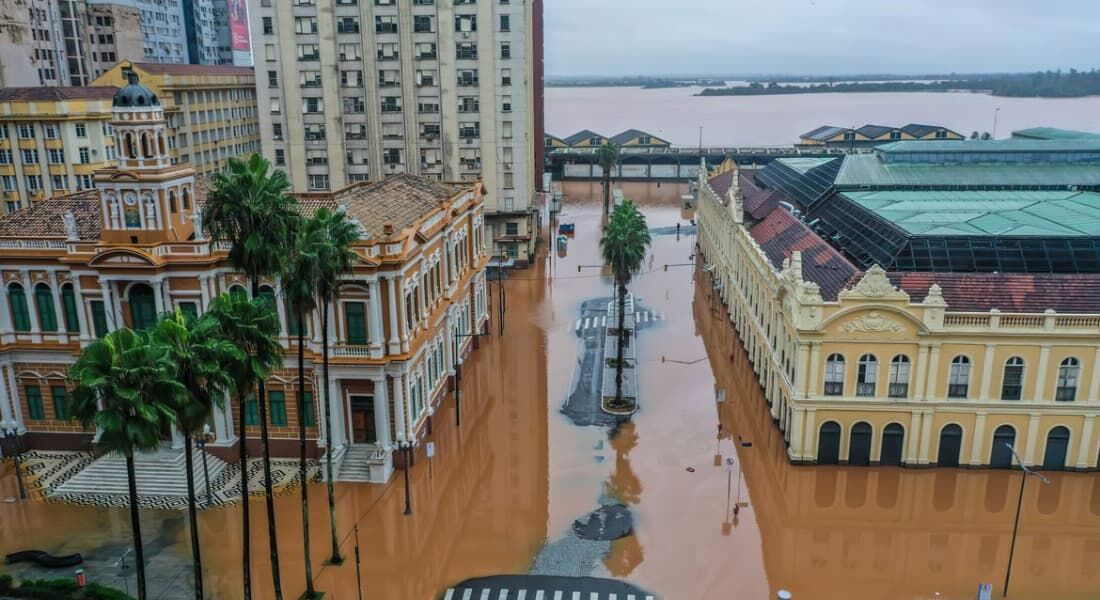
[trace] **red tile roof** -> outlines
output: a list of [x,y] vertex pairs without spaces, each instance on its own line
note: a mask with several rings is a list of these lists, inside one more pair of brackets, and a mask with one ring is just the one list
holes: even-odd
[[708,184],[720,198],[726,194],[733,182],[733,177],[737,174],[737,170],[730,170],[714,176],[708,179]]
[[742,174],[739,179],[739,183],[743,198],[743,210],[751,215],[753,219],[762,219],[772,212],[785,197],[782,192],[760,188],[753,179]]
[[49,198],[35,202],[30,206],[5,215],[0,216],[0,237],[21,239],[66,238],[66,233],[63,217],[64,213],[72,211],[76,219],[78,238],[82,240],[99,240],[102,227],[102,216],[98,193],[92,189],[80,193]]
[[75,100],[111,100],[118,89],[113,86],[86,86],[84,87],[22,87],[0,88],[0,102],[54,101]]
[[250,76],[254,75],[254,68],[228,65],[206,65],[159,63],[133,63],[134,67],[151,74],[160,75],[239,75]]
[[993,308],[1006,312],[1019,312],[1040,313],[1048,309],[1061,313],[1100,313],[1100,274],[1039,274],[971,273],[892,272],[888,274],[892,282],[909,293],[913,302],[922,302],[933,282],[940,286],[949,311],[972,311],[985,312]]
[[759,223],[751,227],[750,234],[761,247],[776,269],[781,268],[783,261],[795,251],[802,252],[803,274],[804,279],[818,284],[823,299],[830,301],[835,300],[838,294],[858,270],[834,248],[812,231],[809,227],[783,208],[775,208]]

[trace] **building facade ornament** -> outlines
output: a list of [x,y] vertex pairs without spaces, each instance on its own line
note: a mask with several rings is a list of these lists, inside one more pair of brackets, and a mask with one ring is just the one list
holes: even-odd
[[840,299],[862,298],[879,299],[896,299],[908,301],[909,295],[896,287],[891,283],[885,271],[879,265],[872,265],[855,287],[842,291],[839,295]]
[[849,321],[841,326],[841,330],[848,333],[863,332],[900,332],[905,329],[900,323],[884,316],[877,311],[872,311],[858,318]]

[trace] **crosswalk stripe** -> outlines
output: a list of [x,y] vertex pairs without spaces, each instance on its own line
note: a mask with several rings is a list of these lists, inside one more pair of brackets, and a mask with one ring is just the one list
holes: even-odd
[[559,590],[554,592],[554,600],[562,600],[562,596],[563,592]]
[[588,600],[599,600],[599,594],[596,592],[591,592],[590,595],[590,599]]
[[588,329],[589,327],[589,323],[590,319],[589,318],[585,318],[584,323],[584,329]]
[[535,600],[544,600],[544,594],[543,590],[538,590],[535,596]]
[[583,320],[579,319],[576,321],[575,330],[575,331],[579,331]]
[[507,600],[509,593],[509,588],[505,588],[500,590],[500,593],[498,597],[498,600]]
[[527,593],[526,589],[520,589],[522,590],[518,590],[517,599],[518,600],[526,600],[526,593]]
[[606,327],[607,317],[605,316],[601,318],[601,327]]
[[609,595],[608,600],[617,600],[617,594],[615,593],[609,593]]
[[473,590],[469,588],[467,588],[464,592],[462,600],[469,600],[472,596]]
[[577,591],[574,591],[572,595],[572,600],[581,600],[581,592]]
[[446,594],[444,600],[452,600],[454,594],[454,590],[455,589],[452,588],[448,589]]
[[630,593],[627,597],[627,600],[636,600],[635,595],[631,594]]
[[654,597],[651,595],[647,595],[646,598],[646,600],[654,600]]
[[490,589],[483,589],[481,595],[480,600],[489,600],[490,593],[491,593]]

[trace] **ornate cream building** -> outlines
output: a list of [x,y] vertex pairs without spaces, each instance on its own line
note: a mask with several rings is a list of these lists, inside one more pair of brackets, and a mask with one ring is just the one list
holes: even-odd
[[1005,467],[1015,463],[1007,444],[1013,444],[1025,464],[1051,469],[1096,469],[1100,452],[1100,300],[1096,231],[1092,231],[1098,196],[1100,147],[1095,142],[981,142],[915,142],[924,154],[902,143],[866,155],[821,159],[783,159],[755,174],[728,166],[709,178],[699,176],[699,243],[705,270],[728,308],[785,441],[791,462]]
[[[112,124],[119,164],[96,172],[96,190],[44,200],[0,218],[0,273],[6,293],[0,323],[0,420],[16,420],[26,449],[89,449],[93,433],[83,430],[69,415],[66,371],[84,346],[117,327],[146,328],[166,309],[200,313],[222,292],[248,293],[245,278],[227,263],[225,249],[206,240],[202,224],[202,192],[191,164],[171,160],[165,110],[153,92],[132,78],[114,97]],[[474,343],[469,335],[484,328],[489,312],[483,266],[488,262],[481,183],[452,185],[403,174],[372,183],[362,183],[334,192],[298,196],[304,214],[323,206],[347,212],[360,226],[360,239],[353,248],[359,260],[332,309],[330,381],[334,451],[340,465],[338,478],[384,482],[391,476],[395,443],[422,439],[445,396],[453,370]],[[295,454],[298,419],[305,419],[314,455],[323,452],[320,323],[317,314],[310,315],[306,331],[307,413],[297,414],[296,354],[289,354],[296,334],[288,320],[278,280],[268,280],[259,289],[278,306],[287,363],[267,381],[271,433],[275,454]],[[230,403],[209,416],[215,439],[206,450],[229,461],[243,435],[236,427],[240,407]],[[258,412],[254,400],[245,404],[245,438],[250,446],[258,444]],[[174,433],[165,445],[179,449],[182,438]]]

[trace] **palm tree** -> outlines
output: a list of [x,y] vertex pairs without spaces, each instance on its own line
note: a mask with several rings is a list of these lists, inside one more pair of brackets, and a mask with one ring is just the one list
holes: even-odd
[[[250,277],[252,297],[258,297],[260,278],[278,274],[300,219],[297,212],[297,202],[288,192],[290,185],[283,171],[272,170],[269,162],[258,154],[253,154],[247,162],[231,158],[223,171],[215,173],[205,208],[210,236],[215,241],[231,243],[228,255],[230,263]],[[270,549],[274,592],[277,600],[282,600],[282,592],[275,519],[267,412],[264,383],[262,379],[256,383],[260,425]],[[244,433],[242,429],[240,442],[244,445]]]
[[297,400],[299,455],[299,479],[301,486],[305,578],[307,589],[302,598],[312,599],[321,597],[314,591],[311,560],[306,449],[304,346],[305,314],[312,312],[316,307],[315,283],[320,264],[318,250],[324,244],[322,224],[314,218],[304,221],[298,233],[294,248],[285,265],[282,280],[290,311],[297,324],[297,355],[298,383]]
[[612,142],[608,141],[597,149],[595,155],[597,163],[601,167],[603,176],[603,190],[604,194],[603,211],[605,216],[608,215],[610,203],[611,172],[618,163],[620,155],[620,147]]
[[183,388],[176,380],[176,369],[165,349],[152,341],[148,333],[123,328],[116,330],[86,347],[70,369],[69,375],[75,386],[73,393],[73,414],[86,429],[97,428],[100,432],[99,444],[109,451],[123,454],[126,462],[131,522],[134,545],[138,599],[146,600],[145,558],[142,540],[134,458],[135,452],[155,451],[161,447],[163,432],[175,422],[176,417],[170,406],[161,400],[177,397]]
[[312,218],[320,224],[323,238],[318,250],[319,264],[315,272],[316,295],[320,301],[322,336],[325,434],[326,432],[326,478],[328,497],[332,550],[331,563],[340,564],[343,560],[340,555],[335,512],[334,476],[332,457],[333,451],[331,410],[329,378],[329,308],[337,298],[342,277],[351,272],[357,256],[351,249],[351,245],[359,239],[358,227],[340,210],[334,212],[321,207]]
[[604,263],[610,267],[617,287],[618,299],[618,343],[616,367],[616,405],[620,407],[632,406],[632,401],[624,403],[622,392],[623,356],[625,343],[627,338],[625,330],[625,306],[627,287],[633,276],[641,270],[651,239],[644,215],[639,211],[631,201],[627,200],[615,209],[610,218],[600,242]]
[[249,299],[226,293],[213,301],[206,315],[215,322],[222,335],[233,343],[241,352],[236,360],[230,360],[223,365],[232,379],[239,409],[238,431],[241,439],[240,446],[242,516],[243,537],[242,542],[244,599],[249,600],[251,596],[249,501],[245,433],[247,422],[246,400],[251,393],[282,360],[282,349],[277,338],[280,329],[278,316],[264,298]]
[[224,406],[224,395],[232,388],[233,380],[223,364],[242,361],[246,357],[238,348],[222,336],[217,321],[207,315],[196,319],[189,318],[178,310],[162,316],[152,334],[154,340],[166,349],[170,360],[176,366],[176,379],[183,388],[182,393],[175,398],[172,406],[178,426],[184,435],[189,518],[193,561],[195,596],[197,600],[202,600],[204,592],[194,479],[193,440],[195,435],[202,435],[213,408]]

